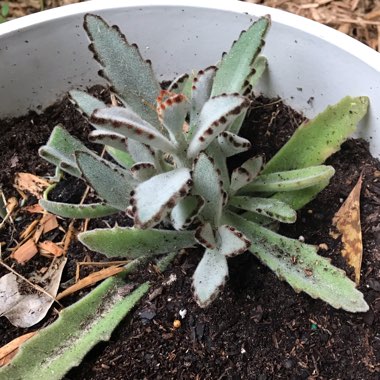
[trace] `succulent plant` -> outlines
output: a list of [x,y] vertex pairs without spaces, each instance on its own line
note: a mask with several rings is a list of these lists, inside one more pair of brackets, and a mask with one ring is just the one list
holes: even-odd
[[70,92],[71,98],[95,129],[89,134],[89,141],[103,145],[111,159],[102,158],[66,132],[61,125],[55,128],[47,144],[40,149],[40,155],[62,171],[87,181],[102,201],[94,204],[78,205],[58,203],[44,198],[40,203],[46,210],[64,217],[81,218],[94,218],[123,212],[134,221],[134,226],[91,230],[80,234],[79,239],[84,245],[109,257],[122,256],[130,259],[166,254],[197,245],[203,247],[204,254],[193,276],[194,297],[201,308],[209,305],[217,296],[228,276],[227,259],[249,250],[297,291],[304,291],[314,298],[320,298],[335,307],[354,312],[366,311],[368,307],[361,294],[343,271],[331,265],[328,260],[318,255],[315,247],[281,236],[276,232],[278,223],[295,223],[298,209],[315,197],[328,183],[334,172],[333,167],[322,165],[326,158],[333,153],[352,132],[367,110],[368,99],[347,97],[298,129],[288,143],[266,164],[261,156],[252,157],[229,174],[226,158],[250,149],[251,142],[239,136],[241,125],[249,109],[253,88],[268,63],[260,54],[270,23],[269,16],[260,18],[244,31],[218,64],[191,75],[185,74],[175,79],[166,90],[162,89],[154,74],[150,62],[143,59],[136,45],[129,43],[117,27],[111,27],[100,17],[86,14],[84,26],[91,42],[90,49],[102,67],[100,75],[107,79],[119,105],[108,106],[85,92],[74,90]]

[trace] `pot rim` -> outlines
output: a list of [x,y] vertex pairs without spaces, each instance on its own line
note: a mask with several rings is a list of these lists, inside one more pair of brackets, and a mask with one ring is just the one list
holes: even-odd
[[108,0],[106,4],[103,0],[92,0],[74,4],[67,5],[25,16],[18,19],[9,21],[0,25],[0,38],[38,24],[83,13],[124,8],[136,8],[167,7],[200,8],[215,9],[225,11],[251,14],[257,16],[261,16],[269,13],[273,21],[302,31],[332,44],[354,56],[371,67],[380,72],[380,53],[349,36],[341,32],[327,26],[306,18],[281,10],[272,8],[265,6],[233,0],[228,0],[216,4],[211,0],[128,0],[128,3],[121,3],[120,0]]

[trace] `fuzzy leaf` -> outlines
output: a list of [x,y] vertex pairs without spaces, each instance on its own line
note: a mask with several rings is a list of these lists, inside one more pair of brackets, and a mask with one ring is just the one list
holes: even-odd
[[130,153],[115,148],[110,146],[106,146],[106,150],[109,155],[120,165],[126,169],[129,169],[134,163],[135,162],[132,157]]
[[204,254],[193,275],[193,290],[195,299],[198,305],[203,308],[208,306],[216,298],[223,287],[228,277],[228,270],[227,259],[216,250],[209,250],[207,249]]
[[80,177],[81,173],[75,160],[74,153],[77,151],[88,152],[92,152],[78,140],[70,135],[60,124],[54,128],[46,145],[42,146],[39,150],[39,155],[46,160],[60,168],[71,175],[76,177]]
[[318,255],[314,246],[307,245],[298,241],[284,237],[254,223],[249,222],[234,214],[227,214],[224,222],[230,223],[243,232],[252,242],[250,250],[265,264],[276,273],[279,278],[284,279],[298,292],[303,291],[315,298],[319,298],[336,308],[341,308],[350,312],[366,312],[369,308],[363,297],[363,294],[355,288],[355,283],[348,278],[343,270],[337,268],[330,264],[329,260]]
[[172,81],[168,88],[168,91],[174,93],[179,94],[183,93],[184,88],[186,85],[189,78],[189,74],[185,73],[186,74],[182,74],[176,78]]
[[218,253],[226,257],[233,257],[240,254],[245,252],[249,248],[251,244],[250,240],[239,231],[234,228],[233,226],[223,225],[218,228],[217,234],[218,248]]
[[154,150],[147,145],[132,139],[128,139],[128,150],[131,155],[131,156],[136,163],[143,162],[148,162],[156,166],[156,155]]
[[263,165],[263,160],[262,156],[257,156],[251,158],[245,162],[239,167],[233,170],[231,177],[230,194],[232,194],[239,190],[239,189],[253,181],[257,176],[261,170]]
[[103,70],[102,74],[112,83],[112,87],[131,108],[138,114],[155,126],[159,125],[158,124],[157,116],[153,108],[156,99],[160,90],[160,86],[155,77],[150,62],[144,61],[136,45],[128,43],[125,37],[116,26],[111,27],[102,19],[98,16],[87,14],[85,17],[84,26],[91,41],[90,49],[94,52],[95,59],[103,66]]
[[221,147],[222,151],[227,158],[234,155],[245,151],[251,148],[251,144],[248,140],[230,132],[224,130],[218,137],[218,142]]
[[83,152],[76,152],[76,157],[77,163],[83,175],[91,186],[101,198],[106,200],[109,205],[123,211],[129,206],[130,193],[135,185],[135,181],[129,173],[117,166],[97,156]]
[[88,138],[90,142],[104,145],[112,147],[121,151],[127,151],[127,138],[121,134],[113,131],[103,129],[94,130],[90,132]]
[[132,228],[114,227],[115,228],[96,229],[78,234],[78,238],[85,246],[94,251],[102,253],[108,257],[124,257],[128,259],[138,258],[144,256],[154,256],[175,251],[192,246],[196,243],[193,231],[173,231],[153,229],[144,230]]
[[150,163],[137,163],[132,166],[130,170],[131,170],[132,175],[136,180],[140,181],[144,181],[149,179],[152,177],[157,174],[156,169],[154,165]]
[[143,228],[148,228],[157,224],[164,219],[166,215],[170,212],[179,201],[187,195],[192,185],[190,171],[186,168],[181,168],[160,174],[153,177],[137,186],[133,193],[131,204],[134,208],[133,213],[136,226]]
[[97,218],[106,216],[114,214],[118,212],[118,210],[104,203],[89,204],[85,204],[81,205],[56,202],[44,199],[40,199],[39,204],[48,212],[65,218],[86,219]]
[[341,145],[354,131],[359,121],[363,118],[367,111],[369,101],[367,97],[345,97],[340,102],[335,105],[328,107],[313,120],[299,127],[290,139],[266,165],[263,171],[266,174],[280,171],[304,168],[310,166],[322,164],[329,156],[339,150]]
[[329,178],[315,185],[308,187],[304,189],[291,191],[281,192],[274,194],[271,198],[279,200],[286,203],[295,210],[299,210],[316,197],[329,183]]
[[75,103],[79,108],[81,112],[89,118],[96,109],[106,108],[107,106],[104,102],[92,96],[86,92],[78,90],[71,90],[69,93],[70,97]]
[[42,329],[32,338],[22,345],[16,357],[6,366],[0,369],[0,379],[26,379],[30,380],[61,379],[73,367],[79,365],[84,356],[99,342],[109,340],[112,331],[142,297],[146,294],[150,287],[148,283],[141,285],[135,290],[129,294],[129,287],[121,279],[113,277],[106,280],[81,300],[61,311],[57,320],[47,327]]
[[330,179],[334,175],[335,171],[332,166],[319,165],[302,169],[299,169],[261,175],[258,177],[251,183],[242,188],[239,192],[239,194],[244,194],[254,192],[265,192],[288,191],[298,190],[315,185]]
[[293,223],[296,221],[297,215],[295,211],[290,206],[285,203],[275,199],[254,197],[242,196],[239,196],[230,198],[229,204],[234,207],[254,212],[258,214],[263,215],[283,223]]
[[210,98],[213,81],[217,69],[214,65],[207,68],[198,72],[196,77],[194,77],[192,86],[191,99],[191,112],[190,119],[192,123],[197,120],[200,113],[204,105]]
[[176,94],[169,97],[163,102],[159,105],[162,113],[161,121],[163,125],[168,131],[172,140],[177,143],[184,141],[183,128],[185,120],[190,108],[190,104],[185,96],[181,94]]
[[196,194],[202,197],[205,201],[205,205],[201,213],[205,220],[211,222],[212,225],[218,225],[222,210],[224,192],[223,191],[220,175],[215,166],[213,159],[209,157],[206,153],[200,153],[197,159],[194,160],[193,173],[193,194]]
[[253,65],[254,71],[251,76],[248,80],[251,87],[254,88],[257,83],[266,69],[268,65],[268,63],[267,59],[263,56],[260,56],[255,60]]
[[[111,125],[115,133],[128,137],[166,152],[175,152],[176,147],[163,135],[159,132],[151,125],[129,109],[121,107],[113,107],[96,110],[92,116],[91,121],[100,125]],[[90,134],[94,134],[100,131],[94,131]]]
[[206,149],[213,140],[221,133],[238,117],[240,113],[247,109],[249,105],[248,99],[236,94],[228,95],[224,94],[219,96],[212,98],[206,102],[199,116],[198,124],[193,136],[189,144],[188,151],[188,157],[193,158],[201,151]]
[[259,54],[264,44],[263,39],[270,25],[270,16],[266,16],[259,19],[254,23],[250,27],[247,31],[241,33],[240,37],[233,45],[230,50],[222,59],[218,67],[219,67],[218,71],[215,77],[212,92],[212,96],[219,95],[223,93],[229,93],[240,92],[244,86],[245,81],[249,79],[252,75],[252,71],[255,60]]
[[195,234],[195,238],[199,244],[203,246],[208,249],[215,249],[216,247],[216,240],[215,233],[210,223],[207,222],[197,228]]
[[205,203],[201,196],[195,195],[190,195],[185,198],[180,200],[176,206],[173,209],[170,215],[171,222],[173,226],[176,230],[182,230],[187,228],[192,223],[203,207]]

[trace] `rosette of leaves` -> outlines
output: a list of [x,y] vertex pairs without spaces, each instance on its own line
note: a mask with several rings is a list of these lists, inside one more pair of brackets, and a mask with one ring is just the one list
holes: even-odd
[[99,16],[86,15],[84,25],[91,42],[90,49],[101,66],[100,75],[107,80],[118,101],[118,106],[110,106],[82,91],[70,91],[71,98],[94,127],[89,136],[90,142],[103,144],[112,161],[99,156],[70,135],[60,126],[56,127],[46,145],[40,149],[41,156],[56,165],[60,171],[85,179],[103,202],[84,205],[63,204],[44,199],[40,204],[47,210],[64,217],[93,218],[123,212],[135,222],[132,228],[96,229],[81,233],[78,239],[87,247],[111,257],[134,258],[166,254],[197,245],[204,247],[204,254],[193,276],[194,297],[201,308],[209,305],[216,297],[228,278],[227,259],[249,250],[297,291],[304,291],[314,298],[320,298],[335,307],[354,312],[366,311],[368,307],[361,294],[343,271],[331,265],[328,260],[318,255],[315,247],[279,235],[276,231],[277,223],[293,223],[296,219],[296,210],[314,198],[328,183],[335,170],[330,166],[322,165],[326,158],[337,150],[367,111],[368,101],[365,97],[345,98],[336,105],[329,107],[312,121],[300,127],[286,145],[265,165],[261,156],[253,157],[229,173],[226,162],[229,157],[249,149],[252,143],[238,135],[249,106],[253,87],[266,67],[266,59],[260,55],[264,37],[270,25],[269,16],[258,19],[239,38],[216,66],[212,66],[191,75],[183,75],[174,80],[166,90],[162,90],[149,62],[143,59],[136,45],[129,43],[117,27],[111,27]]

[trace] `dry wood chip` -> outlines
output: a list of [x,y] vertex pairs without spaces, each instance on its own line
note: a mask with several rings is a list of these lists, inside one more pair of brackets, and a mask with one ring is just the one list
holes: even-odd
[[19,263],[24,263],[28,261],[36,255],[38,251],[38,249],[33,239],[29,239],[23,244],[14,251],[11,256],[14,259]]
[[16,173],[14,186],[17,190],[21,191],[25,191],[30,193],[34,195],[38,198],[42,198],[43,191],[51,184],[47,180],[37,176],[30,173],[26,173],[20,172],[21,173]]
[[101,270],[97,272],[92,273],[86,277],[80,280],[75,284],[66,289],[60,293],[56,296],[56,300],[59,300],[84,288],[88,287],[100,281],[117,274],[123,271],[124,267],[113,266]]
[[43,251],[40,253],[49,253],[53,255],[54,256],[58,257],[64,254],[64,249],[53,242],[51,241],[46,241],[38,243],[38,248]]
[[360,197],[362,182],[362,176],[360,176],[357,183],[347,198],[333,218],[333,225],[337,228],[338,234],[332,236],[335,238],[341,235],[342,237],[343,248],[341,254],[346,259],[347,263],[353,267],[355,271],[355,281],[358,286],[359,284],[363,250],[361,225],[360,220]]
[[31,332],[18,337],[13,340],[2,347],[0,349],[0,367],[4,366],[9,363],[16,354],[19,348],[22,344],[33,336],[38,332],[36,330],[35,332]]
[[27,239],[34,231],[39,223],[39,220],[34,220],[33,222],[29,224],[27,228],[20,234],[20,238],[23,239]]
[[26,206],[22,209],[25,210],[25,211],[33,214],[34,213],[39,213],[43,214],[45,211],[38,203],[28,206]]
[[44,234],[49,232],[59,227],[56,216],[52,214],[46,213],[41,220],[40,223],[43,227],[43,232]]

